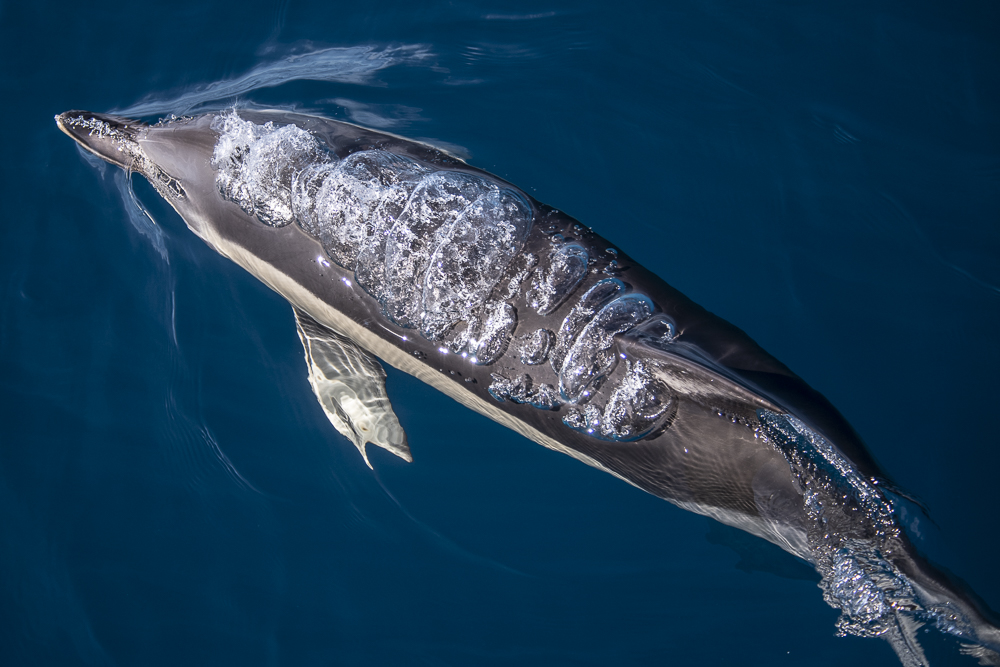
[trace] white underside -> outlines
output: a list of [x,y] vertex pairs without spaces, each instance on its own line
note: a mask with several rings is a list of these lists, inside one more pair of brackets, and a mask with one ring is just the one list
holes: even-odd
[[[546,448],[569,456],[635,486],[631,481],[592,458],[561,443],[471,392],[462,390],[453,382],[409,354],[378,336],[322,300],[291,277],[234,243],[219,237],[210,224],[203,224],[199,230],[190,225],[193,231],[221,254],[238,264],[297,307],[309,314],[318,322],[351,339],[361,347],[390,365],[413,376],[447,395],[463,405],[503,425]],[[798,557],[809,560],[807,536],[800,530],[787,526],[780,526],[768,520],[698,503],[669,500],[685,510],[704,515],[767,540]]]
[[470,392],[457,389],[455,384],[409,354],[381,338],[317,297],[292,278],[272,265],[263,261],[242,247],[217,236],[209,224],[194,231],[217,251],[242,267],[297,307],[311,315],[316,321],[353,340],[361,347],[396,368],[411,375],[444,393],[464,406],[482,414],[547,448],[570,456],[630,483],[628,479],[608,469],[594,459],[564,445]]

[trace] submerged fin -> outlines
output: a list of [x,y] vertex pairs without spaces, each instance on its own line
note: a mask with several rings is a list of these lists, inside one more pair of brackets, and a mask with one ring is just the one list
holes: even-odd
[[325,413],[337,430],[353,442],[370,468],[365,446],[369,442],[394,454],[408,462],[412,461],[405,434],[393,410],[385,390],[386,374],[378,360],[360,348],[351,340],[321,325],[301,310],[293,307],[299,336],[304,348],[310,383]]

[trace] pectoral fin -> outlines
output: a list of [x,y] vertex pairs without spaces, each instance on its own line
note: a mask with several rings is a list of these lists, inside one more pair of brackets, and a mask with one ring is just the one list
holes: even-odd
[[371,443],[389,451],[408,462],[412,461],[405,434],[393,410],[385,390],[386,374],[378,360],[360,348],[351,340],[321,325],[299,309],[293,307],[299,336],[304,348],[310,383],[325,413],[337,430],[353,442],[361,453],[366,463],[371,468],[366,452],[366,443]]

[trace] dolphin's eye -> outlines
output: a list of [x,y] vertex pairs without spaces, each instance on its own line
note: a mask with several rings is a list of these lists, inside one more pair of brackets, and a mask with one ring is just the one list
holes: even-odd
[[172,195],[176,198],[185,198],[186,194],[183,188],[177,179],[172,177],[159,167],[155,167],[155,171],[149,178],[159,192]]

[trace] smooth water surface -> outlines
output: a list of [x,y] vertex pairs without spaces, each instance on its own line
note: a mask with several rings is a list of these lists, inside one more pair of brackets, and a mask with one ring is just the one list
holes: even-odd
[[[195,238],[146,183],[85,157],[55,126],[52,115],[73,108],[155,117],[237,102],[315,112],[437,144],[580,219],[702,305],[744,329],[842,410],[895,481],[926,506],[930,519],[905,502],[898,510],[918,546],[994,609],[1000,608],[998,489],[1000,388],[1000,8],[985,1],[954,3],[501,3],[172,3],[156,5],[0,4],[3,223],[0,247],[0,663],[7,665],[702,665],[894,665],[897,660],[886,642],[832,636],[837,613],[823,602],[813,570],[769,544],[668,504],[506,430],[391,368],[387,387],[415,458],[410,464],[372,447],[370,471],[352,445],[333,430],[311,392],[291,310],[282,299]],[[921,634],[931,665],[976,665],[937,633]]]

